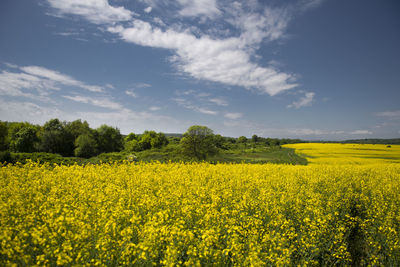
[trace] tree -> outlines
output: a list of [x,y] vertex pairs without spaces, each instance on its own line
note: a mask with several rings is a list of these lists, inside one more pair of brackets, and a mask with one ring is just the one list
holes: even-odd
[[131,133],[125,137],[124,141],[127,142],[134,140],[138,140],[139,138],[135,133]]
[[75,145],[76,147],[74,151],[75,156],[80,157],[89,158],[95,155],[96,155],[97,145],[95,138],[92,135],[88,134],[81,134],[75,141]]
[[4,122],[0,121],[0,151],[7,150],[8,148],[8,127],[6,122]]
[[247,138],[245,136],[241,136],[238,138],[238,142],[241,143],[246,143],[247,142]]
[[137,145],[140,150],[145,150],[149,149],[160,148],[168,144],[168,140],[164,134],[160,132],[161,133],[157,133],[154,131],[146,131],[140,136],[140,140],[139,140]]
[[219,134],[215,135],[214,136],[214,143],[217,148],[224,149],[228,149],[226,145],[226,141],[224,137],[223,137]]
[[123,147],[123,138],[118,128],[114,128],[110,126],[106,125],[102,125],[96,130],[97,134],[97,137],[98,149],[100,153],[117,152],[122,151]]
[[67,132],[65,128],[66,123],[62,123],[57,119],[52,119],[45,123],[43,127],[43,131],[41,135],[41,144],[40,146],[42,151],[50,153],[56,153],[60,154],[64,156],[72,156],[74,153],[74,140],[70,133]]
[[89,135],[92,133],[92,129],[89,126],[88,122],[86,121],[82,122],[80,119],[74,121],[65,123],[64,128],[65,130],[70,136],[73,140],[74,141],[81,135]]
[[125,151],[131,152],[135,152],[142,151],[142,149],[138,141],[139,140],[132,139],[134,140],[131,140],[127,142],[126,141],[124,147]]
[[254,134],[251,139],[253,143],[257,143],[259,141],[259,137],[258,136]]
[[24,124],[19,127],[12,128],[10,142],[10,146],[13,151],[18,152],[26,152],[30,153],[35,151],[36,145],[36,144],[39,140],[37,134],[37,128],[36,128],[32,125],[28,124]]
[[160,148],[167,145],[169,142],[165,135],[164,134],[160,132],[161,133],[157,133],[156,136],[151,139],[151,147],[154,148]]
[[205,160],[208,156],[213,155],[217,153],[217,149],[214,142],[214,135],[212,130],[205,126],[195,125],[188,128],[187,132],[186,132],[181,140],[181,144],[183,149],[184,154],[188,156],[193,157],[199,160]]

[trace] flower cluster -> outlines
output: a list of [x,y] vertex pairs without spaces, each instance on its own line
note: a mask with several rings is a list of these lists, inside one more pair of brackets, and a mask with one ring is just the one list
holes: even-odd
[[316,265],[379,265],[394,266],[400,264],[400,164],[360,165],[312,165],[308,166],[231,164],[183,163],[123,163],[77,166],[60,166],[30,162],[26,164],[0,166],[0,266],[17,265],[112,265],[213,266]]

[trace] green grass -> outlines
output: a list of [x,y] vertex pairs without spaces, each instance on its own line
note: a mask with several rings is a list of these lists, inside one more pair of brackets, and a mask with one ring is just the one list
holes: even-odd
[[[140,161],[149,162],[153,161],[166,162],[192,162],[196,160],[183,155],[179,146],[175,144],[171,144],[160,149],[154,149],[131,153],[123,152],[103,153],[94,157],[87,159],[72,157],[63,157],[57,154],[43,153],[11,153],[14,162],[25,162],[29,159],[35,161],[70,165],[76,163],[81,164],[85,164],[89,163],[96,164],[103,162],[109,162],[135,159],[135,161]],[[215,163],[248,163],[259,164],[268,163],[283,164],[306,165],[308,160],[295,153],[294,149],[281,147],[277,146],[273,147],[259,145],[253,148],[244,146],[237,146],[228,150],[221,149],[218,154],[207,158],[206,162]]]
[[208,160],[213,162],[236,163],[270,163],[283,164],[306,165],[307,161],[305,158],[301,157],[294,152],[294,149],[289,148],[269,147],[264,147],[266,148],[244,149],[222,151],[217,155]]

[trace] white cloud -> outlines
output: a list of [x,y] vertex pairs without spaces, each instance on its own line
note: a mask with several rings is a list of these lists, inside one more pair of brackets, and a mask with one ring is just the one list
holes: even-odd
[[20,69],[25,72],[32,75],[39,77],[45,78],[51,81],[53,81],[64,85],[78,87],[94,92],[102,92],[103,88],[99,86],[92,85],[88,85],[80,81],[76,80],[69,76],[64,74],[59,73],[59,72],[42,67],[38,66],[27,66],[25,67],[21,67]]
[[152,11],[152,7],[150,6],[144,9],[145,14],[146,13],[150,13]]
[[134,13],[128,10],[123,7],[116,7],[109,5],[108,0],[84,0],[86,1],[78,0],[47,0],[51,7],[55,9],[60,13],[56,15],[72,14],[85,17],[89,21],[96,24],[112,24],[117,22],[126,21],[130,20],[134,14]]
[[242,118],[243,114],[241,113],[227,113],[223,116],[226,118],[234,120],[237,119]]
[[302,128],[298,129],[289,129],[288,132],[294,135],[301,136],[317,135],[321,135],[325,133],[324,131],[316,129]]
[[291,18],[287,9],[281,8],[277,8],[265,7],[261,13],[243,11],[246,8],[242,6],[246,3],[240,3],[236,2],[237,4],[232,6],[230,12],[232,17],[227,20],[236,27],[241,30],[241,38],[244,43],[249,44],[260,44],[265,39],[269,41],[273,41],[283,37]]
[[38,124],[41,124],[48,120],[52,118],[59,117],[62,113],[59,109],[52,107],[46,107],[40,106],[34,103],[30,102],[22,101],[24,102],[6,101],[0,99],[0,112],[2,120],[13,121],[27,121]]
[[210,98],[212,99],[208,99],[208,101],[220,106],[228,106],[228,102],[225,100],[221,98]]
[[400,118],[400,110],[396,110],[392,111],[388,111],[380,112],[376,113],[376,116],[390,118]]
[[113,33],[119,34],[123,40],[140,45],[174,50],[176,54],[173,60],[179,70],[189,74],[194,78],[217,82],[230,85],[243,86],[247,88],[255,88],[264,93],[275,95],[283,91],[288,90],[298,85],[290,82],[295,79],[293,75],[281,72],[272,67],[262,67],[250,61],[250,55],[246,50],[241,38],[213,39],[207,36],[197,37],[187,32],[178,32],[171,29],[164,31],[146,22],[134,19],[131,27],[125,28],[120,25],[115,27],[109,27],[108,30]]
[[16,97],[25,97],[42,101],[52,101],[49,96],[55,91],[60,91],[62,86],[66,86],[79,88],[94,92],[101,92],[105,89],[100,86],[86,84],[86,83],[79,81],[69,76],[53,70],[38,66],[30,66],[20,67],[12,64],[12,72],[4,70],[0,72],[0,95],[4,95]]
[[221,14],[221,12],[218,8],[216,0],[177,0],[177,2],[181,5],[181,9],[179,12],[180,15],[185,16],[202,16],[213,17]]
[[[185,27],[181,22],[179,27],[174,26],[159,28],[145,21],[133,18],[132,12],[122,7],[113,7],[105,0],[92,0],[83,2],[78,0],[48,0],[51,6],[64,14],[72,14],[79,15],[94,23],[108,25],[108,31],[119,35],[121,39],[139,45],[172,50],[174,54],[171,60],[179,70],[197,79],[210,81],[235,86],[240,86],[250,89],[254,88],[263,93],[274,95],[293,88],[297,86],[294,75],[280,71],[272,66],[261,66],[251,60],[254,55],[255,49],[263,40],[272,41],[282,37],[290,19],[286,9],[271,8],[267,7],[260,13],[246,11],[251,4],[241,4],[237,2],[229,2],[227,6],[223,8],[223,18],[214,15],[222,15],[216,0],[177,0],[181,8],[179,12],[182,16],[193,16],[204,15],[215,18],[215,22],[220,22],[226,17],[231,17],[226,21],[240,31],[240,35],[234,34],[226,38],[215,36],[211,37],[201,32],[195,34],[191,33],[192,25]],[[131,20],[131,26],[114,25],[117,22],[121,22]],[[143,1],[154,8],[157,4],[152,1]]]
[[137,98],[137,94],[132,90],[126,90],[125,93],[130,96],[134,98]]
[[152,106],[148,109],[151,111],[157,111],[161,109],[160,107],[156,106]]
[[313,92],[306,92],[304,97],[302,97],[298,100],[293,102],[293,103],[288,105],[287,107],[289,108],[293,108],[298,109],[302,107],[304,107],[311,106],[314,99],[315,93]]
[[117,110],[121,110],[123,108],[121,104],[117,103],[106,98],[99,98],[84,96],[77,95],[75,96],[62,96],[65,98],[73,101],[82,103],[89,104],[100,107]]
[[372,134],[372,132],[368,130],[357,130],[350,132],[350,134],[355,135],[368,135]]
[[180,106],[184,107],[184,108],[188,109],[201,113],[209,115],[217,115],[218,113],[218,112],[213,110],[202,107],[196,106],[198,105],[193,105],[191,102],[186,100],[182,98],[174,98],[173,100]]
[[151,87],[151,84],[145,83],[138,83],[133,87],[138,88],[147,88]]

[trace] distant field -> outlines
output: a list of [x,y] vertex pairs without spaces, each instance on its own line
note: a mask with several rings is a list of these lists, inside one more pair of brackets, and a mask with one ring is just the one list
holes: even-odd
[[310,164],[361,164],[384,163],[400,163],[400,145],[396,145],[368,144],[351,144],[329,143],[301,143],[297,144],[290,144],[283,146],[289,148],[294,148],[297,154],[306,157]]

